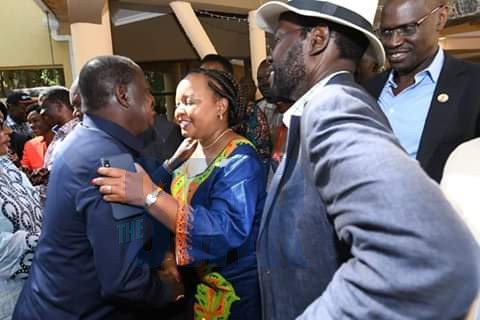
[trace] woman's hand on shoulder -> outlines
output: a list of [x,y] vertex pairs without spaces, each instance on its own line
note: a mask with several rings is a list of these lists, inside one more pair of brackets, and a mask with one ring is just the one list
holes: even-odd
[[187,138],[182,141],[182,142],[174,154],[171,158],[167,160],[166,164],[168,168],[169,171],[173,171],[178,168],[181,164],[191,157],[197,145],[197,140],[195,140],[191,138]]

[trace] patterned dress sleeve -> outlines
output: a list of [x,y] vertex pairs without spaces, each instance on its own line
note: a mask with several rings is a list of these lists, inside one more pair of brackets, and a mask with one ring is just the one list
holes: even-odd
[[[10,232],[0,232],[0,279],[19,278],[26,278],[32,261],[34,249],[38,241],[39,233],[34,234],[23,230],[20,230],[14,233]],[[0,224],[4,222],[0,220]]]
[[177,264],[184,265],[201,261],[213,260],[225,257],[230,250],[240,247],[249,238],[256,212],[263,209],[257,207],[265,191],[265,179],[262,164],[252,150],[251,154],[234,154],[230,157],[223,160],[216,174],[212,174],[208,179],[215,179],[208,190],[199,188],[196,192],[208,192],[209,195],[204,203],[195,203],[191,205],[180,206],[177,215],[176,238],[176,246]]
[[40,195],[31,184],[25,174],[20,170],[9,160],[5,157],[1,157],[0,160],[0,274],[0,279],[11,278],[27,278],[29,270],[38,239],[40,235],[42,220],[42,207],[40,201]]

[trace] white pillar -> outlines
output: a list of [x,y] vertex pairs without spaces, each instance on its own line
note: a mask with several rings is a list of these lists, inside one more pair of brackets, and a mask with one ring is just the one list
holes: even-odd
[[216,54],[217,52],[206,32],[201,24],[192,7],[190,3],[182,1],[174,1],[169,4],[186,34],[189,39],[196,50],[201,59],[208,54]]
[[248,17],[249,25],[250,47],[250,55],[252,71],[252,77],[258,87],[257,78],[257,71],[258,67],[262,61],[266,58],[267,54],[266,47],[266,42],[265,33],[257,26],[255,21],[256,11],[250,11]]
[[102,24],[82,23],[75,23],[71,24],[71,30],[73,53],[75,69],[78,74],[82,67],[87,61],[96,56],[103,55],[109,55],[113,54],[113,49],[110,22],[110,16],[108,4],[106,0],[104,6],[102,13]]

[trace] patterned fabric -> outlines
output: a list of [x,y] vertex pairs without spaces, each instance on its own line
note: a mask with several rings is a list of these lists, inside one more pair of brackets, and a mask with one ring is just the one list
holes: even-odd
[[190,244],[191,240],[189,239],[190,231],[193,225],[193,216],[192,209],[189,204],[193,196],[201,184],[209,178],[215,168],[218,168],[221,162],[229,156],[235,150],[238,145],[245,144],[252,144],[244,139],[231,141],[204,172],[196,176],[189,178],[186,170],[187,166],[186,164],[182,166],[176,171],[174,179],[171,186],[172,194],[179,204],[179,212],[177,212],[176,241],[176,251],[177,263],[180,265],[186,265],[192,262],[192,259],[189,255]]
[[58,146],[66,137],[80,122],[79,118],[74,118],[55,131],[55,135],[46,152],[44,160],[44,167],[50,170],[54,160],[55,150]]
[[0,318],[10,317],[14,306],[23,283],[23,279],[27,277],[41,228],[42,220],[42,208],[40,202],[40,195],[31,184],[25,174],[12,163],[5,155],[0,158],[0,206],[1,210],[0,219]]
[[268,163],[270,159],[271,151],[271,144],[269,127],[268,122],[265,115],[259,107],[253,102],[249,102],[246,108],[246,117],[244,121],[242,121],[238,127],[233,129],[237,132],[239,132],[252,142],[256,148],[257,152],[264,163]]
[[255,246],[259,222],[265,196],[265,176],[262,164],[252,143],[244,138],[232,140],[216,157],[202,173],[189,177],[186,169],[196,159],[190,159],[175,171],[171,185],[171,193],[179,204],[176,228],[176,252],[177,264],[183,266],[195,266],[197,277],[195,300],[193,307],[196,319],[220,320],[231,319],[258,319],[260,315],[260,305],[256,267]]
[[278,127],[282,124],[282,117],[283,117],[282,113],[281,113],[277,111],[277,107],[275,104],[269,103],[264,99],[261,100],[257,102],[257,104],[260,109],[265,115],[270,131],[270,135],[272,143],[273,146],[277,132]]
[[225,320],[229,318],[231,306],[236,301],[241,300],[235,293],[235,291],[231,283],[226,280],[222,275],[216,272],[206,272],[202,279],[202,283],[197,286],[197,293],[195,297],[198,302],[194,307],[195,320]]
[[11,150],[9,150],[7,156],[8,159],[18,168],[24,172],[28,179],[35,188],[40,194],[41,206],[43,208],[45,204],[46,200],[47,187],[50,173],[47,169],[43,168],[35,170],[31,170],[27,168],[21,166],[18,156]]

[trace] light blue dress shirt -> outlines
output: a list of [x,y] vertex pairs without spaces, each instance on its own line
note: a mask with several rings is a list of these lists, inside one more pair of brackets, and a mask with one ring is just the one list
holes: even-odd
[[387,117],[395,134],[403,147],[412,158],[416,158],[420,143],[425,123],[429,110],[438,79],[444,63],[444,51],[440,48],[431,64],[425,69],[415,75],[415,82],[395,96],[392,90],[398,86],[394,80],[394,72],[392,71],[379,97],[378,102],[381,108]]

